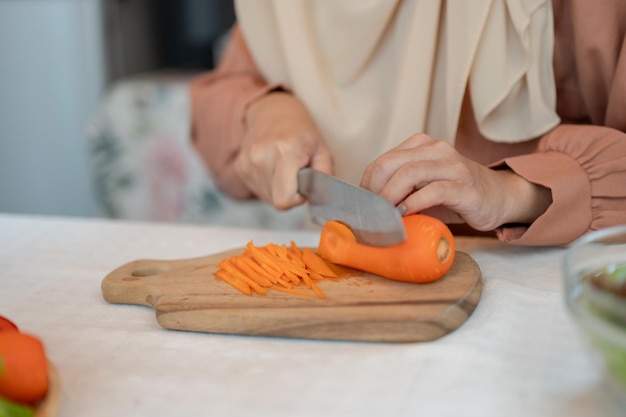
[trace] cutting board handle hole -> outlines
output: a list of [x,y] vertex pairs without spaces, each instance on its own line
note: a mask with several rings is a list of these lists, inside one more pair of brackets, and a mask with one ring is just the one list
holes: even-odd
[[145,269],[140,269],[134,270],[131,274],[132,276],[137,277],[146,277],[150,276],[157,275],[165,271],[164,269],[154,268],[143,268]]

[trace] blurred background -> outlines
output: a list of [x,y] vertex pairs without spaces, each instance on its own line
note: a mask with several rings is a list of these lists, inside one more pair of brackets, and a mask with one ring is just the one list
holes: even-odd
[[102,105],[110,88],[130,76],[167,69],[171,72],[194,72],[213,68],[218,42],[234,21],[232,2],[223,0],[0,0],[0,211],[9,212],[92,216],[102,214],[94,190],[92,145],[86,136],[88,126]]
[[0,0],[0,212],[168,221],[208,222],[243,225],[291,227],[292,223],[256,203],[235,204],[219,193],[189,143],[189,122],[188,84],[195,75],[213,68],[219,57],[235,19],[232,0]]

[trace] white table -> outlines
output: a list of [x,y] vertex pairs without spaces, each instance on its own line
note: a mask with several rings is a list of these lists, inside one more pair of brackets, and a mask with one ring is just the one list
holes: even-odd
[[195,333],[165,330],[157,324],[152,308],[108,304],[101,298],[100,281],[110,270],[137,258],[175,259],[200,256],[240,246],[252,239],[257,244],[294,241],[301,245],[317,245],[317,232],[291,232],[0,214],[0,314],[12,319],[24,330],[38,335],[44,342],[49,356],[59,370],[62,381],[61,416],[291,416],[573,416],[616,416],[626,414],[626,408],[609,384],[564,306],[560,268],[563,249],[513,247],[486,238],[458,238],[458,248],[472,255],[482,269],[484,284],[483,297],[473,315],[460,329],[436,341],[416,344],[384,344],[317,341]]

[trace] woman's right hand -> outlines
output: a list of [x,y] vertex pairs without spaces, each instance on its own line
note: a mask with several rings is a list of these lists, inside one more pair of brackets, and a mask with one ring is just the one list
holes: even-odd
[[234,162],[235,170],[247,187],[259,198],[279,209],[284,210],[303,203],[306,199],[297,192],[297,172],[302,168],[308,166],[332,175],[332,156],[303,103],[291,94],[284,92],[273,92],[253,102],[249,107],[245,116],[246,131],[241,148]]

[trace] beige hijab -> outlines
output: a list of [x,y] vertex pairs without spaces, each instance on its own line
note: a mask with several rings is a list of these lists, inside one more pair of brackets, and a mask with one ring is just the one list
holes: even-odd
[[555,112],[556,94],[552,64],[553,42],[553,18],[550,0],[236,0],[235,5],[239,23],[254,59],[268,81],[285,85],[306,104],[335,157],[337,176],[357,184],[366,165],[379,155],[415,133],[423,132],[442,140],[454,142],[463,97],[468,86],[478,126],[483,135],[493,141],[513,143],[531,139],[549,130],[560,122]]

